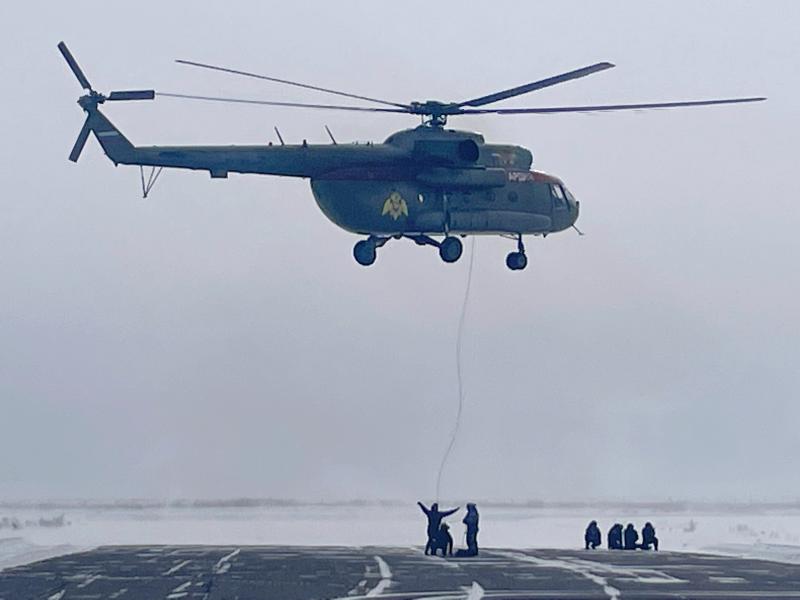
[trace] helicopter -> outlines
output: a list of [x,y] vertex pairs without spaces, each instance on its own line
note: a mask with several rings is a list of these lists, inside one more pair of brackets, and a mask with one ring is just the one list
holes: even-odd
[[[207,170],[211,178],[226,178],[232,173],[309,178],[314,199],[325,216],[341,229],[366,237],[355,244],[352,255],[361,266],[375,263],[378,249],[392,239],[408,239],[421,246],[434,246],[445,263],[456,263],[463,253],[461,238],[472,235],[500,235],[516,242],[516,248],[505,257],[510,270],[524,270],[528,264],[523,235],[543,236],[576,227],[580,203],[560,178],[532,169],[533,153],[518,145],[487,143],[482,134],[445,128],[449,117],[486,114],[504,115],[573,113],[690,107],[758,102],[767,98],[751,97],[672,102],[528,108],[493,108],[491,104],[614,68],[611,62],[601,62],[533,82],[459,102],[421,101],[395,102],[230,68],[185,60],[175,61],[186,66],[262,80],[357,100],[372,106],[303,103],[192,95],[141,90],[114,91],[107,95],[95,91],[64,42],[57,44],[60,51],[85,93],[77,102],[88,115],[68,158],[76,163],[91,132],[114,165],[139,165],[145,198],[164,168]],[[383,143],[338,144],[328,128],[330,144],[285,144],[276,127],[279,144],[236,146],[134,146],[98,108],[102,103],[116,101],[152,100],[157,97],[282,107],[416,115],[422,119],[419,126],[390,134]],[[152,169],[145,182],[144,167]]]

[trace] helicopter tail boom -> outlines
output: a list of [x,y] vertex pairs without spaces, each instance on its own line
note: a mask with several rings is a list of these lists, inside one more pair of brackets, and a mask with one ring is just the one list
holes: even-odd
[[316,177],[350,164],[362,167],[384,167],[401,163],[413,163],[412,158],[404,150],[388,145],[368,145],[306,144],[265,145],[217,146],[135,146],[89,99],[80,103],[88,114],[70,155],[70,160],[77,161],[90,135],[94,134],[107,157],[116,165],[133,165],[145,167],[158,167],[206,171],[214,178],[225,178],[230,173],[245,173],[305,178]]

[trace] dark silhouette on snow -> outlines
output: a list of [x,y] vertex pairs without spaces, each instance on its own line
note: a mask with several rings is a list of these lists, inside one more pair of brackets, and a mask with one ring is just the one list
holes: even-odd
[[462,521],[466,526],[466,539],[467,547],[465,555],[470,556],[478,556],[478,547],[477,536],[479,529],[479,515],[475,503],[466,503],[466,515]]
[[654,527],[650,522],[647,522],[642,531],[642,541],[641,548],[644,550],[650,550],[651,545],[655,551],[658,551],[659,543]]
[[452,556],[453,552],[453,539],[449,532],[449,527],[446,523],[442,523],[438,532],[432,542],[428,541],[431,545],[431,554],[435,556],[440,549],[443,556]]
[[459,510],[459,507],[446,511],[439,512],[438,503],[433,503],[429,509],[419,501],[417,504],[425,514],[428,520],[427,533],[428,538],[425,549],[425,555],[429,554],[434,544],[440,530],[441,522],[443,518],[453,514]]
[[615,523],[611,528],[608,533],[607,541],[608,545],[608,548],[612,550],[615,549],[621,550],[623,547],[622,541],[623,533],[623,527],[620,523]]
[[601,533],[596,521],[592,520],[587,527],[585,533],[585,549],[595,549],[601,545]]
[[631,522],[626,527],[624,533],[624,550],[635,550],[640,546],[637,544],[639,537],[639,535]]

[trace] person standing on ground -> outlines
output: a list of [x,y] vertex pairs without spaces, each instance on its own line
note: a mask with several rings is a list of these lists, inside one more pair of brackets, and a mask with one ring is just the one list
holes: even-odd
[[434,546],[437,537],[439,533],[441,522],[444,517],[451,515],[458,511],[460,507],[457,507],[448,511],[439,511],[438,503],[433,503],[429,509],[419,501],[417,504],[425,514],[428,521],[427,532],[428,540],[425,549],[425,555],[429,554]]
[[467,530],[466,533],[467,555],[472,556],[478,556],[478,550],[477,535],[479,530],[478,526],[479,522],[479,515],[475,503],[466,503],[466,514],[462,522],[466,525]]

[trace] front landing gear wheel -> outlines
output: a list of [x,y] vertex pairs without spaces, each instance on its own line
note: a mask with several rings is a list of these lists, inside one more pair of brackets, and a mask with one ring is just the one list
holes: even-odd
[[463,250],[462,242],[456,237],[446,237],[439,246],[439,253],[441,258],[444,262],[451,263],[456,262],[461,257]]
[[527,264],[527,256],[522,252],[512,252],[507,255],[506,262],[507,267],[512,270],[522,270],[526,268]]
[[376,261],[376,244],[370,239],[366,240],[362,240],[356,243],[353,250],[353,254],[356,261],[363,266],[370,266]]

